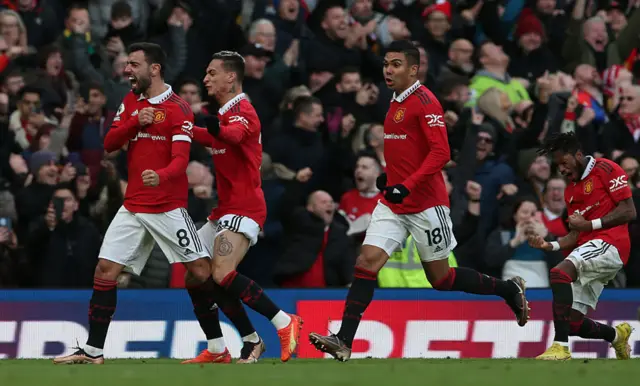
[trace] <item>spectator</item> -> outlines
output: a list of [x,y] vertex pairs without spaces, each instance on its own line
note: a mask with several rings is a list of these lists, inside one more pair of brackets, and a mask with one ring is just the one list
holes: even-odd
[[566,207],[564,199],[564,191],[566,187],[566,183],[563,178],[555,177],[551,177],[547,182],[544,190],[542,218],[545,226],[551,235],[557,238],[564,237],[568,232],[566,217]]
[[559,251],[549,252],[534,249],[528,245],[527,238],[530,233],[534,233],[550,241],[555,239],[549,233],[542,220],[536,201],[522,197],[514,206],[511,217],[504,222],[502,226],[489,235],[485,252],[485,257],[488,266],[502,271],[501,277],[505,280],[518,274],[527,282],[527,286],[531,288],[549,287],[549,269],[556,265],[563,257]]
[[355,253],[349,250],[353,247],[346,233],[348,228],[334,218],[335,210],[335,203],[328,193],[321,191],[316,191],[310,195],[306,207],[298,207],[287,217],[283,217],[286,243],[282,254],[276,263],[274,270],[274,276],[277,283],[286,288],[304,288],[343,287],[351,282]]
[[77,198],[71,189],[64,186],[54,187],[53,199],[48,205],[44,218],[36,221],[32,226],[29,233],[29,253],[35,276],[35,283],[36,287],[53,288],[91,288],[93,284],[93,276],[101,243],[101,237],[96,227],[83,216],[77,213],[79,207]]
[[491,42],[486,42],[477,48],[478,52],[479,61],[481,68],[471,80],[470,88],[472,93],[472,97],[467,105],[475,105],[476,101],[490,88],[495,88],[507,94],[510,102],[514,105],[525,100],[530,100],[529,94],[523,84],[511,77],[507,72],[508,65],[510,60],[501,47]]
[[29,86],[21,89],[18,95],[18,109],[12,113],[9,119],[9,128],[14,131],[15,137],[15,141],[24,149],[28,148],[33,138],[37,135],[38,131],[49,125],[53,125],[55,122],[45,116],[42,109],[41,98],[41,91],[35,87]]
[[349,227],[347,235],[356,237],[359,246],[364,240],[364,235],[369,223],[374,209],[378,201],[382,199],[382,195],[376,187],[376,180],[382,172],[382,167],[373,153],[362,153],[357,158],[354,178],[356,187],[346,192],[342,197],[338,207],[339,213],[346,218]]
[[474,52],[474,48],[471,42],[465,39],[458,39],[453,41],[449,47],[447,55],[448,60],[444,63],[440,72],[440,76],[443,76],[453,74],[466,78],[467,82],[470,80],[475,70],[472,58]]

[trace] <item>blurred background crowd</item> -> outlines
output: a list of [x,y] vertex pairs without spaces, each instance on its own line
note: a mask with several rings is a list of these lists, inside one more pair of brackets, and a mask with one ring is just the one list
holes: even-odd
[[[392,94],[382,80],[382,59],[386,45],[395,40],[412,39],[421,51],[419,80],[436,94],[444,107],[452,158],[443,173],[450,193],[455,235],[459,244],[449,258],[452,265],[468,266],[499,277],[524,276],[529,287],[549,287],[548,270],[567,254],[534,250],[525,241],[532,230],[551,240],[567,234],[563,194],[566,184],[548,158],[535,154],[540,142],[553,133],[575,131],[587,153],[615,160],[625,171],[636,202],[640,197],[640,88],[635,81],[640,75],[640,1],[636,0],[232,0],[94,0],[75,2],[64,0],[2,0],[0,8],[0,288],[90,288],[101,240],[112,217],[121,205],[127,185],[126,149],[106,157],[102,141],[130,83],[123,73],[128,45],[140,41],[157,42],[167,51],[166,82],[191,105],[198,126],[204,115],[217,113],[218,106],[203,93],[202,79],[213,52],[236,49],[247,60],[244,89],[261,118],[264,149],[262,175],[269,215],[257,245],[251,249],[239,270],[267,287],[344,287],[350,284],[353,265],[373,208],[380,197],[374,181],[385,168],[382,125]],[[193,143],[189,168],[189,214],[201,225],[217,201],[210,151]],[[380,287],[428,287],[411,236],[378,275]],[[183,287],[183,266],[170,266],[157,247],[141,277],[120,276],[121,288]],[[640,287],[640,223],[631,224],[632,250],[628,265],[609,285],[617,287]]]

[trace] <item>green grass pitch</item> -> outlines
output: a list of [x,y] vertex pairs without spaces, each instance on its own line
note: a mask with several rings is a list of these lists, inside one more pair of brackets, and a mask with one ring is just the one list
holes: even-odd
[[284,365],[275,360],[265,360],[253,365],[181,365],[179,361],[167,359],[151,359],[147,360],[112,360],[101,366],[83,365],[53,365],[49,360],[0,360],[0,385],[15,386],[70,386],[74,385],[93,386],[153,386],[246,385],[275,386],[291,385],[300,386],[361,386],[378,385],[481,386],[579,386],[616,384],[629,385],[638,384],[640,377],[640,360],[623,361],[574,359],[566,362],[544,362],[527,359],[502,360],[492,359],[461,360],[453,359],[364,359],[341,363],[330,360],[294,360]]

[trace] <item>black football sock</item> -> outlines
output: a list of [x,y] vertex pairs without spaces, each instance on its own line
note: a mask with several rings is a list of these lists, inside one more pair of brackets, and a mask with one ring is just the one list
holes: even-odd
[[377,277],[376,273],[357,267],[356,266],[354,274],[354,279],[347,296],[340,330],[337,335],[348,347],[351,347],[361,319],[363,314],[369,305],[373,297],[376,285]]
[[105,342],[109,325],[116,308],[117,298],[116,281],[94,278],[93,294],[90,300],[89,313],[89,336],[86,344],[94,348],[102,350]]
[[192,302],[194,313],[205,335],[207,340],[217,339],[223,337],[219,321],[218,308],[214,306],[215,302],[213,298],[213,279],[209,278],[205,283],[201,283],[194,286],[187,286],[187,290]]
[[214,281],[213,286],[214,301],[218,304],[220,309],[234,325],[238,331],[241,337],[245,337],[255,333],[255,329],[252,324],[240,299],[229,294],[226,290],[216,283]]
[[434,288],[438,290],[451,291],[459,291],[473,294],[492,295],[496,295],[505,298],[512,295],[519,290],[516,284],[509,281],[505,281],[491,276],[486,275],[469,268],[449,268],[448,275],[436,283],[432,283]]
[[616,334],[615,328],[611,326],[597,322],[591,319],[587,318],[582,314],[577,311],[572,309],[571,312],[570,331],[570,335],[577,336],[588,339],[602,339],[610,343],[612,343],[615,338]]
[[236,271],[232,271],[221,281],[220,285],[231,295],[242,300],[242,302],[257,312],[271,320],[276,316],[280,310],[270,298],[266,295],[261,287],[257,283]]
[[553,312],[555,332],[555,336],[554,341],[559,342],[568,342],[568,338],[570,331],[571,308],[573,301],[573,296],[571,284],[572,280],[568,274],[561,270],[553,267],[550,271],[550,279],[553,296]]

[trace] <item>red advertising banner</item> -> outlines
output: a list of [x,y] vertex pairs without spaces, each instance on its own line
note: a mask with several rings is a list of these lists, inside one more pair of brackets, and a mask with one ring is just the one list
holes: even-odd
[[[382,300],[373,302],[364,315],[353,346],[353,358],[493,358],[533,357],[544,351],[553,339],[554,330],[551,320],[551,303],[546,301],[532,302],[531,320],[523,327],[518,326],[513,314],[506,304],[498,301],[457,301]],[[340,301],[297,301],[298,312],[304,318],[303,335],[312,332],[337,332],[340,326],[344,302]],[[588,341],[572,336],[571,341],[574,357],[616,357],[613,351],[606,342]],[[629,321],[636,330],[631,338],[632,349],[640,337],[638,320],[624,320],[614,313],[606,319],[596,319],[601,322],[611,324]],[[306,358],[322,358],[323,354],[307,343],[300,346],[299,356]],[[607,306],[603,304],[602,311],[606,311]]]

